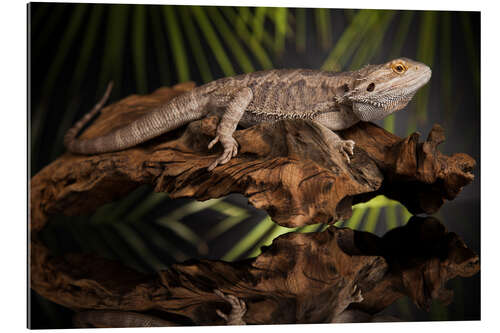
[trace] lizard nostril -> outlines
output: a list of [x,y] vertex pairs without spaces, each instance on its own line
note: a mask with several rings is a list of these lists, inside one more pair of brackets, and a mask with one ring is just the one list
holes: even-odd
[[367,88],[367,91],[371,92],[375,89],[375,85],[373,82],[369,84]]

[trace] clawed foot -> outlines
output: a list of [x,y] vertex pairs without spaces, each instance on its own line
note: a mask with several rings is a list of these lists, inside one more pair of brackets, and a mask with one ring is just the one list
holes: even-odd
[[208,171],[213,170],[217,165],[221,165],[226,163],[233,157],[237,155],[238,149],[238,144],[236,140],[231,136],[223,136],[218,134],[208,145],[208,149],[211,149],[216,143],[220,141],[224,149],[223,153],[208,167]]
[[346,157],[348,163],[350,163],[350,156],[353,156],[355,143],[353,140],[341,140],[343,141],[338,141],[338,143],[336,143],[336,148],[338,148],[342,154]]
[[354,303],[358,303],[363,301],[364,299],[362,295],[361,290],[356,283],[355,285],[354,283],[351,296],[352,297],[351,302]]
[[242,300],[239,299],[233,295],[225,294],[219,290],[214,290],[214,293],[223,299],[231,305],[231,311],[228,316],[219,310],[216,310],[216,312],[219,316],[225,320],[228,325],[243,325],[247,324],[242,319],[246,312],[246,303]]

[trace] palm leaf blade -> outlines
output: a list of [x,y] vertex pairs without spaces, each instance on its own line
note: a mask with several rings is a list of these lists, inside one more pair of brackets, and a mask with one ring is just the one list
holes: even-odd
[[213,28],[203,9],[198,6],[192,6],[191,9],[195,17],[198,24],[213,52],[225,76],[231,76],[236,75],[232,65]]
[[189,67],[187,57],[184,46],[180,29],[173,6],[164,6],[163,9],[164,17],[168,35],[174,60],[176,64],[178,79],[179,82],[183,82],[188,81],[190,76],[189,71]]

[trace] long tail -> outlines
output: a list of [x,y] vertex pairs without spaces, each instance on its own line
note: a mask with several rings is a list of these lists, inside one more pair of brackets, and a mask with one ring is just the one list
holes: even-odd
[[107,88],[105,94],[89,113],[88,113],[67,132],[64,138],[64,143],[66,147],[70,152],[87,155],[117,151],[132,147],[179,127],[191,121],[202,118],[205,114],[205,107],[208,103],[209,99],[208,95],[204,94],[199,94],[196,89],[176,97],[167,103],[153,110],[149,113],[129,124],[110,133],[103,136],[90,139],[79,140],[77,136],[80,131],[100,110],[108,98],[113,84],[109,83]]
[[73,325],[77,328],[89,328],[87,327],[104,328],[137,327],[158,327],[179,326],[178,324],[149,315],[139,313],[124,311],[100,310],[77,312],[73,317]]

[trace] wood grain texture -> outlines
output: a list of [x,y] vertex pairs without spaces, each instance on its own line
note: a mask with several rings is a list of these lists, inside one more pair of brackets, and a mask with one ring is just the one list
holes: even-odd
[[[350,217],[353,203],[366,201],[379,194],[401,201],[412,213],[433,213],[447,200],[453,199],[473,178],[472,170],[476,162],[466,154],[444,155],[436,148],[444,139],[442,128],[435,126],[424,143],[418,143],[418,133],[402,139],[371,123],[361,123],[338,134],[357,143],[349,165],[342,154],[329,147],[316,123],[305,120],[286,120],[258,125],[234,133],[240,147],[238,156],[209,173],[206,169],[220,154],[220,146],[210,151],[206,148],[215,133],[218,118],[210,117],[128,150],[91,156],[65,154],[47,166],[30,180],[30,287],[47,299],[76,310],[105,310],[132,311],[186,324],[223,324],[214,309],[229,311],[228,305],[212,292],[217,289],[244,299],[248,307],[244,320],[251,324],[328,322],[348,308],[374,314],[406,294],[424,309],[434,297],[447,302],[451,296],[443,284],[455,275],[470,276],[479,270],[478,258],[455,234],[447,232],[440,223],[432,219],[419,220],[389,233],[382,238],[362,232],[332,227],[325,232],[312,234],[289,234],[280,237],[256,259],[232,263],[203,260],[180,263],[156,274],[146,275],[124,267],[119,263],[83,254],[68,254],[63,257],[53,257],[36,235],[55,214],[75,215],[89,212],[103,204],[123,196],[142,184],[152,184],[156,191],[168,192],[171,197],[192,197],[202,201],[236,192],[244,194],[255,207],[265,209],[276,223],[289,227],[331,222]],[[147,111],[192,88],[192,83],[168,88],[162,88],[147,96],[130,96],[105,108],[99,118],[82,134],[84,138],[98,137],[134,120]],[[353,285],[360,286],[364,301],[354,304]]]

